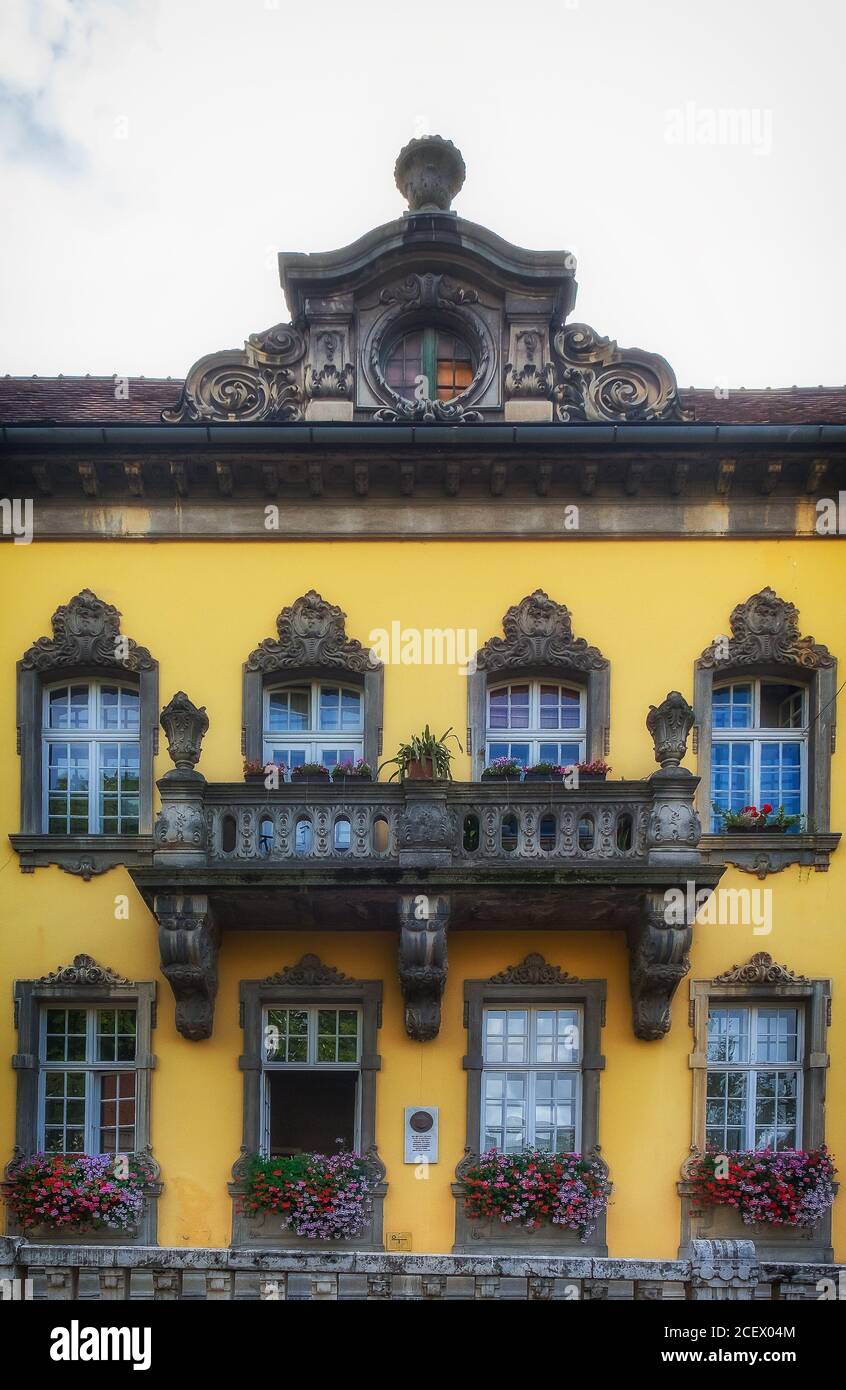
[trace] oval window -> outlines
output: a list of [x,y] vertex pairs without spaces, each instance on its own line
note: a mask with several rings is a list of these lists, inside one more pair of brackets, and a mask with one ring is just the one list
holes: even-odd
[[406,334],[394,342],[387,355],[384,365],[385,379],[392,390],[406,399],[413,401],[420,377],[425,379],[424,394],[428,399],[451,400],[468,388],[472,382],[474,374],[473,358],[468,344],[451,331],[433,327],[425,327]]

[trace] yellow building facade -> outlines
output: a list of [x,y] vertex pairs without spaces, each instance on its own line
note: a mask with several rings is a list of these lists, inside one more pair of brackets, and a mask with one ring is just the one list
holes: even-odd
[[[664,1280],[688,1287],[692,1238],[753,1240],[767,1290],[795,1264],[846,1261],[841,1200],[812,1227],[744,1226],[733,1212],[698,1204],[685,1163],[723,1123],[721,1148],[846,1149],[846,964],[840,934],[846,875],[837,841],[846,817],[846,773],[834,740],[838,658],[846,649],[842,549],[819,525],[820,499],[837,498],[846,432],[816,392],[771,405],[679,392],[663,358],[624,350],[568,320],[576,290],[570,257],[515,249],[448,210],[459,167],[452,146],[406,147],[397,169],[410,212],[341,253],[280,259],[292,321],[193,367],[177,402],[173,383],[130,382],[125,403],[112,383],[4,383],[5,495],[33,500],[33,543],[1,546],[0,722],[5,730],[0,818],[7,837],[1,899],[5,1006],[0,1012],[0,1123],[5,1162],[50,1140],[43,1011],[152,1007],[145,1138],[160,1170],[142,1248],[215,1250],[221,1268],[233,1248],[307,1261],[330,1245],[236,1218],[239,1152],[275,1142],[276,1107],[305,1105],[302,1080],[267,1081],[248,1036],[256,1010],[362,1010],[353,1141],[377,1149],[380,1219],[354,1249],[409,1257],[472,1252],[495,1263],[519,1255],[580,1259],[677,1262]],[[561,1092],[555,1150],[592,1136],[613,1185],[605,1219],[586,1242],[560,1228],[503,1232],[464,1217],[459,1163],[499,1126],[513,1148],[546,1135],[539,1069],[515,1060],[513,1106],[485,1091],[493,1015],[515,1026],[573,1009],[583,1036],[563,1066],[537,1046]],[[244,781],[244,757],[292,768],[331,753],[380,765],[422,727],[455,731],[450,782],[390,779]],[[779,798],[797,825],[735,831],[714,821],[711,803],[729,785],[733,811]],[[482,777],[497,755],[543,764],[553,749],[558,772],[526,781]],[[33,1270],[57,1238],[10,1223],[6,1248]],[[435,1113],[437,1157],[409,1159],[409,1113]],[[124,729],[139,748],[114,811],[108,760]],[[95,690],[104,728],[73,727],[74,690]],[[58,1238],[75,1251],[118,1241],[136,1264],[138,1241],[104,1232]],[[675,890],[713,901],[698,921],[666,915]],[[107,712],[123,687],[140,703],[140,727]],[[251,1085],[281,1087],[259,1134]],[[607,761],[605,780],[567,779],[561,766]],[[721,1026],[735,1038],[729,1082],[717,1080]],[[87,769],[74,804],[68,767],[80,755]],[[720,1085],[747,1089],[730,1115]],[[585,1296],[599,1274],[571,1266]],[[378,1061],[364,1053],[371,1009]]]

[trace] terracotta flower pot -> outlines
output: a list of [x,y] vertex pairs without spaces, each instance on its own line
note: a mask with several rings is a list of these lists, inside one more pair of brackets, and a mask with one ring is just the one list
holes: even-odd
[[405,774],[406,778],[413,781],[428,780],[434,780],[434,766],[432,757],[427,757],[421,760],[413,760],[408,763]]

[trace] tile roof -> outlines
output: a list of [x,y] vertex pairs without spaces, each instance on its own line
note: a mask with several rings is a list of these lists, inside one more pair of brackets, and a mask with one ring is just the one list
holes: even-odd
[[[117,397],[114,377],[22,377],[0,376],[0,424],[121,424],[160,424],[161,411],[175,403],[183,382],[176,378],[129,378],[126,399]],[[846,387],[794,387],[756,389],[730,388],[723,399],[712,389],[680,388],[680,398],[685,411],[692,411],[696,423],[846,424]]]

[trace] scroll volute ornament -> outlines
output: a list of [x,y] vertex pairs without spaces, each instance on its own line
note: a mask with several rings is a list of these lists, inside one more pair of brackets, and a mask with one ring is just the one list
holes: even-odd
[[58,607],[51,619],[52,637],[40,637],[24,655],[20,664],[24,670],[47,671],[51,669],[72,666],[120,667],[127,671],[138,672],[155,668],[155,662],[149,651],[120,633],[121,614],[114,606],[99,599],[91,590],[85,588],[65,605]]
[[168,753],[179,772],[192,772],[200,757],[203,737],[210,726],[205,707],[196,707],[184,691],[178,691],[162,711],[160,721],[168,742]]
[[554,601],[540,588],[507,610],[503,620],[504,638],[490,638],[479,651],[476,660],[477,669],[493,672],[502,670],[551,667],[586,671],[607,668],[608,661],[597,648],[589,645],[585,639],[573,637],[571,614],[565,606]]
[[589,325],[571,322],[554,334],[553,344],[559,367],[559,383],[554,393],[558,417],[562,422],[583,421],[614,421],[683,420],[687,418],[680,404],[674,372],[666,360],[659,355],[638,348],[620,349],[616,342],[600,335]]
[[646,721],[647,728],[653,739],[655,751],[655,759],[663,769],[678,767],[686,752],[688,735],[694,723],[694,711],[679,691],[670,692],[659,706],[651,706]]
[[315,590],[310,590],[291,605],[282,609],[277,618],[277,639],[267,638],[247,657],[246,671],[271,671],[321,668],[346,670],[361,673],[377,669],[380,663],[375,659],[370,649],[364,648],[358,640],[348,638],[345,629],[346,616],[340,608],[327,602]]

